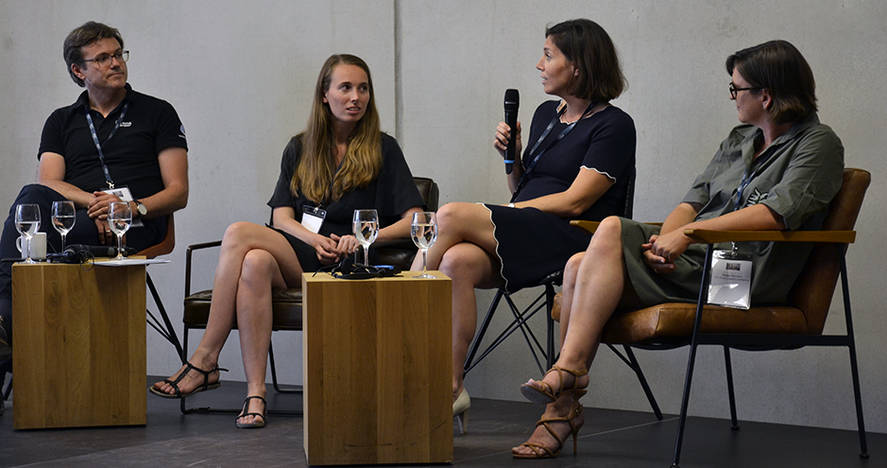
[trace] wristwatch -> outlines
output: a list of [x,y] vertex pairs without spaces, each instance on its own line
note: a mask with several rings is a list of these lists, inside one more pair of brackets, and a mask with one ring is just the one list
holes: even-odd
[[147,209],[145,205],[138,200],[133,200],[136,205],[136,209],[140,217],[144,217],[147,213]]

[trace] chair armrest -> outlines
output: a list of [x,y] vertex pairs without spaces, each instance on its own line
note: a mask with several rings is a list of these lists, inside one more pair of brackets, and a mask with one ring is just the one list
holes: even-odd
[[222,242],[220,241],[207,242],[205,243],[191,244],[187,247],[186,254],[185,283],[185,288],[184,297],[187,297],[191,295],[191,271],[192,255],[193,251],[220,246]]
[[777,231],[773,230],[757,231],[728,231],[693,229],[687,229],[683,232],[694,241],[709,244],[724,242],[769,241],[774,242],[805,242],[828,243],[838,243],[849,244],[855,241],[855,231],[826,230],[822,231]]
[[[570,223],[571,225],[582,228],[591,233],[595,232],[600,223],[601,222],[596,221],[580,220],[571,220]],[[646,224],[657,226],[661,226],[663,223],[657,223],[647,222]]]

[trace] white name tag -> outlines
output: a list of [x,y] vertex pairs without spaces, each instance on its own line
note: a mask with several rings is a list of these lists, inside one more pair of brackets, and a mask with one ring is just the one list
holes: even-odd
[[747,310],[750,306],[750,287],[752,272],[752,262],[727,250],[716,250],[713,255],[711,267],[711,278],[708,295],[708,303]]
[[318,233],[320,230],[327,213],[326,211],[318,207],[304,206],[301,223],[305,228],[314,233]]
[[[129,202],[134,200],[130,190],[125,186],[121,187],[116,187],[112,189],[108,189],[103,191],[105,193],[111,194],[116,196],[125,202]],[[131,227],[141,227],[144,225],[140,217],[135,216],[136,213],[133,213],[133,217]]]

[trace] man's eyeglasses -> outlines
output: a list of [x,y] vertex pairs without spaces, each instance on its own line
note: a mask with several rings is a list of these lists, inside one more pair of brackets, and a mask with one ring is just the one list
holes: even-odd
[[104,53],[97,56],[91,59],[83,59],[82,62],[93,62],[102,67],[109,65],[111,59],[116,59],[119,61],[125,62],[128,61],[129,55],[129,50],[122,50],[111,54]]
[[734,83],[730,82],[728,87],[730,94],[732,100],[735,100],[739,91],[744,91],[759,90],[764,88],[756,87],[736,87]]

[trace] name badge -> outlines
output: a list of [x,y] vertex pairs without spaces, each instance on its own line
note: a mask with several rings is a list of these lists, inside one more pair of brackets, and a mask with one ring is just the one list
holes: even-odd
[[[125,202],[130,202],[134,200],[130,190],[125,186],[121,187],[117,187],[110,189],[102,191],[105,193],[111,194],[116,196]],[[141,227],[144,225],[140,217],[133,216],[131,227]]]
[[327,214],[326,210],[319,207],[306,206],[303,207],[301,223],[305,228],[314,233],[318,233],[320,230],[324,220]]
[[743,255],[727,250],[714,250],[711,267],[711,279],[708,294],[708,303],[746,310],[750,308],[750,287],[752,272],[752,263],[747,255]]

